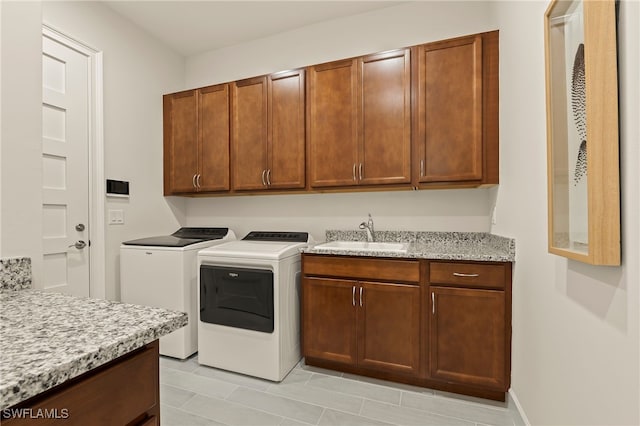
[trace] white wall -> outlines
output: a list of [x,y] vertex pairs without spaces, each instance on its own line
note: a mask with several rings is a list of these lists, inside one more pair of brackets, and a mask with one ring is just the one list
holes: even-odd
[[[425,2],[411,2],[352,16],[319,23],[265,38],[205,53],[187,58],[186,67],[186,87],[191,88],[241,79],[298,67],[397,48],[474,33],[496,29],[486,3],[475,1],[429,1]],[[340,7],[337,1],[335,7]]]
[[191,226],[227,226],[234,230],[238,239],[252,230],[285,230],[310,232],[316,241],[325,241],[325,229],[357,229],[360,223],[367,220],[367,214],[371,212],[376,230],[472,231],[485,232],[489,230],[489,199],[486,188],[461,190],[407,191],[360,193],[273,195],[202,198],[189,200],[187,222]]
[[126,225],[106,227],[106,296],[111,299],[119,299],[119,245],[121,241],[137,237],[171,232],[184,220],[184,201],[180,199],[163,199],[162,191],[162,94],[182,89],[184,81],[184,59],[100,3],[88,2],[10,2],[2,2],[2,194],[2,238],[1,251],[3,256],[30,256],[33,260],[34,286],[39,286],[42,253],[41,228],[41,28],[42,21],[104,53],[104,164],[106,177],[130,181],[132,194],[130,200],[108,200],[106,208],[124,209]]
[[497,225],[491,230],[495,233],[513,235],[517,242],[513,297],[513,356],[512,389],[532,425],[640,424],[639,322],[640,298],[638,265],[640,258],[638,216],[640,182],[638,168],[640,157],[638,148],[640,112],[638,102],[640,2],[622,0],[619,27],[620,123],[623,267],[598,267],[586,265],[547,253],[547,202],[543,16],[549,2],[496,2],[494,6],[500,29],[500,82],[501,184],[497,190],[492,190],[492,197],[497,199]]
[[42,251],[41,229],[42,225],[41,210],[41,102],[42,98],[41,55],[41,10],[39,2],[3,2],[0,27],[1,37],[2,74],[1,111],[2,116],[1,137],[2,144],[0,197],[2,206],[0,251],[3,257],[26,256],[32,258],[34,281],[39,279]]
[[107,198],[106,209],[117,209],[124,210],[125,225],[106,225],[106,294],[108,299],[119,299],[119,246],[122,241],[140,237],[173,232],[178,226],[182,216],[183,200],[163,199],[162,194],[162,154],[162,94],[180,90],[184,81],[184,58],[177,54],[107,7],[98,2],[43,2],[43,22],[103,52],[104,72],[104,156],[105,178],[130,181],[130,199]]
[[[273,36],[187,58],[186,69],[186,87],[199,87],[349,57],[496,29],[487,4],[482,2],[414,2],[316,24]],[[324,240],[324,229],[354,229],[372,212],[377,229],[446,230],[489,231],[489,192],[485,189],[470,190],[420,191],[262,196],[244,196],[191,199],[187,201],[187,224],[192,225],[222,225],[232,227],[240,237],[251,229],[307,230],[318,240]]]

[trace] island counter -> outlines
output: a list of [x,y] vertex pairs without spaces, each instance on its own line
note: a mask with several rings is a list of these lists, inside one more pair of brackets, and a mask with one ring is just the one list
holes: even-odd
[[[140,402],[141,406],[154,402],[153,413],[159,408],[158,393],[158,339],[187,324],[188,319],[185,313],[103,300],[76,297],[27,289],[14,291],[0,289],[0,414],[15,418],[5,423],[14,424],[17,411],[26,416],[38,415],[37,411],[24,411],[36,406],[47,398],[56,397],[61,392],[68,395],[71,389],[80,389],[82,404],[97,403],[105,410],[105,419],[91,418],[91,424],[113,424],[116,414],[132,407],[122,407],[116,404],[128,404],[125,398],[113,396],[126,393],[127,388],[134,395],[148,395],[149,399]],[[47,414],[72,420],[75,413],[68,407],[60,406],[53,412]],[[139,418],[126,419],[123,424],[147,424],[148,413],[141,413]],[[86,386],[87,382],[100,385],[94,396]],[[126,383],[118,383],[121,378]],[[115,402],[115,407],[107,408]],[[97,417],[99,412],[92,411]],[[141,386],[145,389],[133,389]]]

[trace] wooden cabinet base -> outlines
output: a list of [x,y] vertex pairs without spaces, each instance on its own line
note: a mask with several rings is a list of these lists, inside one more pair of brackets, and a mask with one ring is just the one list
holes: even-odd
[[[13,418],[1,420],[3,425],[80,425],[159,425],[160,410],[159,395],[159,363],[158,340],[144,347],[84,374],[6,410],[17,414]],[[22,413],[22,418],[18,418],[18,413]]]
[[506,392],[492,390],[471,386],[424,379],[415,376],[396,374],[367,369],[328,361],[321,359],[309,357],[305,357],[305,364],[311,366],[365,376],[388,381],[407,384],[437,390],[504,402],[506,398]]

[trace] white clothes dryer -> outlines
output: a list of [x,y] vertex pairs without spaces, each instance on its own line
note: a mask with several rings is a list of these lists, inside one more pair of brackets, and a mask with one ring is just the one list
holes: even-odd
[[300,343],[300,285],[301,263],[300,249],[313,241],[306,232],[274,232],[252,231],[241,240],[229,242],[200,251],[198,257],[200,290],[198,296],[200,310],[198,319],[199,363],[210,366],[279,382],[285,377],[301,358]]

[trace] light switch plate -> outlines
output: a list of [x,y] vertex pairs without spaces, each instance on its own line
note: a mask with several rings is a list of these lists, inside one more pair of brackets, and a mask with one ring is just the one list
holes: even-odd
[[123,210],[119,209],[115,210],[113,209],[108,210],[109,224],[124,224],[124,214]]

